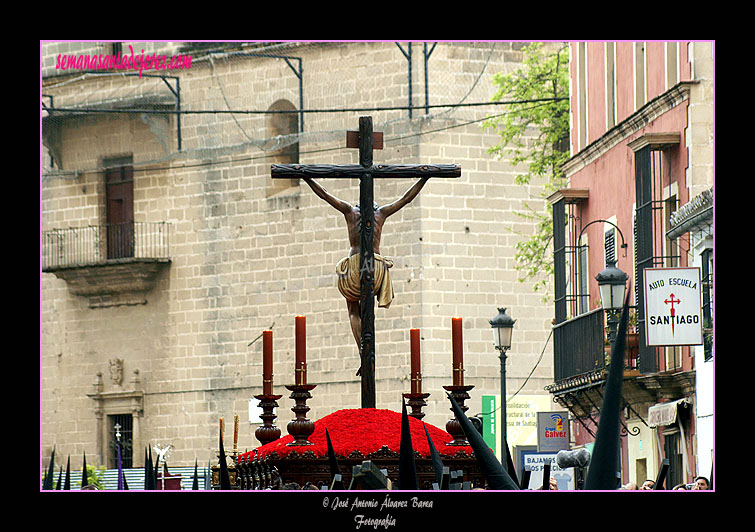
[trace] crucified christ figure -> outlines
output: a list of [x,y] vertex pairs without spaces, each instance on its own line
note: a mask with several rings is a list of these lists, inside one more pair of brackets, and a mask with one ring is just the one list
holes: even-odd
[[[312,178],[304,177],[303,180],[308,184],[315,194],[344,215],[346,223],[350,248],[349,255],[338,262],[336,269],[338,276],[338,289],[346,300],[351,329],[361,355],[361,336],[362,326],[361,322],[360,287],[360,204],[352,205],[334,196]],[[374,203],[372,207],[374,211],[373,251],[374,255],[374,292],[377,297],[379,307],[388,308],[393,300],[394,294],[389,272],[394,263],[380,254],[380,242],[383,225],[388,217],[394,214],[414,199],[425,185],[429,177],[422,177],[398,199],[381,207]],[[361,367],[357,374],[361,375]]]

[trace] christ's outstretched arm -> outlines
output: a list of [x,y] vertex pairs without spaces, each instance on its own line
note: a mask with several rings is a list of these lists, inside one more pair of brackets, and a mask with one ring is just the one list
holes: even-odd
[[414,199],[419,193],[429,179],[429,177],[424,177],[419,180],[403,194],[403,196],[393,202],[380,207],[380,211],[383,215],[386,218],[394,214]]
[[301,177],[310,187],[317,196],[324,200],[341,213],[346,214],[350,212],[352,208],[350,204],[332,195],[314,179],[307,177]]

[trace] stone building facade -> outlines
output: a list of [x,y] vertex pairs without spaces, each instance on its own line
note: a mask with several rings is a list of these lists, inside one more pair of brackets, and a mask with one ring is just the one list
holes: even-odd
[[[239,451],[256,447],[256,395],[262,391],[262,330],[274,330],[274,393],[281,394],[276,423],[284,432],[293,404],[283,386],[294,382],[294,318],[306,315],[308,380],[316,384],[308,416],[316,420],[336,410],[360,406],[359,361],[343,299],[336,287],[335,263],[349,252],[344,218],[299,182],[271,180],[270,165],[276,162],[350,164],[358,162],[357,150],[346,148],[346,131],[358,129],[358,116],[373,116],[374,130],[384,132],[384,148],[373,155],[376,163],[452,163],[462,166],[461,179],[431,179],[414,201],[386,222],[380,251],[394,260],[392,275],[396,298],[389,309],[376,309],[376,408],[401,409],[401,394],[410,390],[409,329],[421,329],[422,387],[429,395],[425,421],[443,428],[452,414],[442,386],[451,384],[451,317],[463,317],[465,383],[474,385],[467,414],[482,413],[481,395],[499,393],[499,361],[488,322],[502,306],[517,320],[507,364],[508,393],[548,396],[543,387],[553,379],[549,340],[553,309],[529,283],[519,283],[514,256],[516,242],[536,229],[516,215],[525,203],[540,205],[539,187],[514,185],[515,167],[486,153],[498,135],[479,126],[483,117],[504,112],[506,107],[449,105],[490,101],[492,74],[518,68],[524,43],[293,43],[258,45],[239,43],[47,43],[42,45],[41,239],[41,459],[45,465],[54,446],[57,455],[113,467],[110,446],[115,422],[130,434],[134,468],[143,464],[143,448],[158,443],[172,445],[170,464],[184,465],[211,460],[218,441],[218,417],[224,417],[228,443],[234,414],[240,415]],[[62,58],[116,53],[120,44],[121,57],[141,54],[142,69],[85,71],[84,67],[62,68]],[[398,198],[414,181],[389,179],[375,183],[375,198],[380,205]],[[359,195],[357,182],[338,178],[321,182],[334,195],[356,204]],[[144,70],[145,56],[154,53],[192,58],[180,68]],[[108,249],[117,222],[127,225],[126,251]],[[294,109],[300,113],[263,113]]]

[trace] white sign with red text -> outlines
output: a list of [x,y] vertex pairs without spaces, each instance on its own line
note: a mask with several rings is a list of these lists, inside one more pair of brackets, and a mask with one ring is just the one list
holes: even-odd
[[700,268],[691,267],[687,268],[650,268],[644,270],[645,324],[646,342],[648,346],[665,346],[698,345],[703,344]]

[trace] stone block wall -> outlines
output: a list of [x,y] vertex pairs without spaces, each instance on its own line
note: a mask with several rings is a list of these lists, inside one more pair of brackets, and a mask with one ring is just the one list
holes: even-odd
[[[217,417],[226,418],[226,442],[230,441],[234,413],[241,415],[240,450],[259,445],[253,434],[259,420],[249,418],[249,400],[262,389],[262,330],[273,328],[275,389],[280,395],[277,424],[283,430],[293,415],[285,385],[293,382],[295,315],[307,316],[308,381],[318,384],[309,403],[312,420],[339,409],[360,407],[359,362],[343,299],[336,289],[335,263],[348,252],[344,218],[300,183],[271,193],[271,141],[267,138],[264,115],[187,115],[182,118],[183,153],[177,153],[176,120],[125,114],[96,115],[58,121],[57,146],[64,172],[42,168],[42,230],[104,223],[104,184],[100,165],[110,156],[134,156],[134,214],[137,221],[164,221],[170,223],[170,265],[161,272],[153,289],[143,294],[144,304],[91,308],[87,299],[71,294],[65,282],[49,272],[42,274],[42,452],[46,458],[54,444],[57,454],[94,460],[97,428],[93,384],[100,371],[105,394],[128,389],[135,369],[144,395],[135,463],[140,465],[145,445],[172,443],[171,463],[183,465],[211,460],[217,443]],[[358,130],[358,116],[373,115],[374,129],[385,133],[385,149],[374,153],[375,163],[455,163],[463,167],[460,179],[432,179],[414,201],[386,222],[380,251],[395,262],[392,273],[396,298],[389,309],[376,309],[377,408],[401,409],[401,393],[409,391],[409,328],[421,328],[423,390],[431,394],[424,421],[443,427],[452,414],[442,386],[451,384],[451,316],[463,317],[465,382],[474,385],[468,415],[481,412],[480,395],[499,393],[499,361],[488,322],[504,306],[517,322],[507,368],[509,393],[518,389],[536,365],[521,394],[546,394],[542,387],[553,381],[549,339],[552,305],[516,278],[513,247],[521,235],[535,231],[515,213],[539,202],[537,188],[514,185],[515,168],[486,154],[497,135],[480,129],[479,117],[503,111],[500,107],[479,109],[415,109],[410,121],[405,110],[304,114],[304,132],[299,143],[299,163],[358,163],[358,150],[345,149],[345,129]],[[289,47],[284,52],[303,58],[305,109],[325,109],[405,106],[408,98],[407,61],[394,43],[312,43]],[[266,109],[282,98],[298,106],[298,82],[284,61],[236,56],[212,61],[193,58],[191,69],[180,71],[182,109]],[[487,101],[493,91],[489,80],[495,72],[516,68],[522,43],[439,43],[430,59],[430,104],[457,101],[468,91],[468,102]],[[124,87],[106,88],[100,79],[67,83],[46,79],[60,106],[84,98],[97,103],[98,94],[128,92]],[[413,182],[393,179],[375,183],[375,200],[382,205],[399,197]],[[421,45],[414,42],[413,103],[420,106],[425,102]],[[329,191],[351,203],[358,201],[358,183],[340,178],[321,182]],[[122,358],[126,377],[119,386],[107,378],[108,360]],[[122,82],[137,91],[139,77]]]

